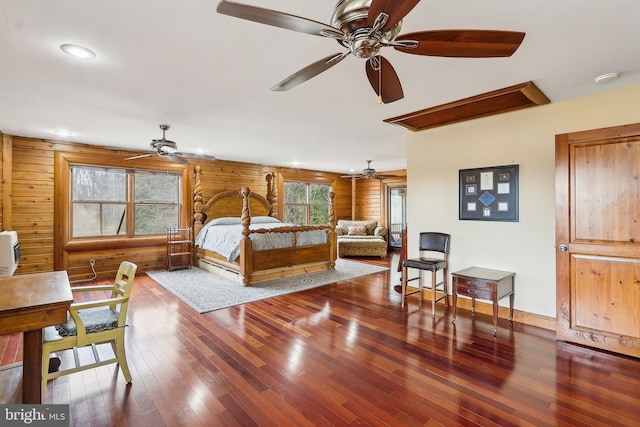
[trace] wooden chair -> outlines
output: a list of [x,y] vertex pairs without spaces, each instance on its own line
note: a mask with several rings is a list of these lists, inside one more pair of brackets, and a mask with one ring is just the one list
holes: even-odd
[[[118,363],[128,384],[132,381],[126,358],[124,340],[128,303],[137,267],[134,263],[122,262],[118,271],[113,285],[73,287],[71,292],[111,291],[110,298],[84,302],[75,302],[71,304],[67,323],[43,329],[42,374],[42,386],[41,399],[44,404],[47,384],[48,380],[73,373],[113,363]],[[74,367],[49,373],[49,360],[52,353],[73,349],[74,361]],[[81,365],[78,349],[84,347],[91,347],[94,361],[88,364]],[[110,343],[114,356],[101,361],[96,345]]]
[[[427,271],[431,272],[431,286],[426,288],[432,290],[432,305],[433,315],[435,315],[436,302],[445,299],[445,306],[449,307],[447,286],[448,280],[448,258],[450,243],[450,234],[431,232],[422,232],[420,235],[420,257],[402,261],[402,285],[401,293],[402,297],[401,302],[403,309],[405,306],[406,296],[419,292],[419,307],[422,308],[423,290],[423,272]],[[407,281],[418,279],[419,284],[416,290],[407,291]],[[410,268],[419,269],[419,276],[413,279],[408,279],[408,275],[407,270]],[[440,254],[441,258],[425,257],[425,253]],[[436,279],[438,271],[442,271],[443,279],[439,284]],[[437,289],[441,284],[443,295],[437,298]]]

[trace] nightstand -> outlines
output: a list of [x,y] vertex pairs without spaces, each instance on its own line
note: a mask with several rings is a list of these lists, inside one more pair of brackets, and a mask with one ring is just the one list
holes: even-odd
[[501,271],[477,267],[471,267],[451,274],[453,285],[453,303],[454,307],[453,320],[455,324],[457,307],[457,296],[460,295],[471,297],[472,301],[472,315],[475,315],[475,298],[493,301],[493,335],[496,336],[497,332],[498,310],[498,301],[504,297],[509,296],[510,312],[509,320],[512,321],[513,317],[514,295],[514,272]]

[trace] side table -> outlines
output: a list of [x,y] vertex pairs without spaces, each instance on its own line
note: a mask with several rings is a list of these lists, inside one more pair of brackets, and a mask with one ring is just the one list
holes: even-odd
[[514,272],[501,271],[477,267],[471,267],[451,274],[453,283],[453,302],[454,310],[452,323],[455,323],[457,307],[457,296],[460,295],[471,297],[472,301],[472,315],[475,315],[475,298],[491,300],[493,304],[493,334],[495,337],[497,333],[498,311],[498,301],[504,297],[509,296],[510,311],[510,323],[513,319],[514,301]]

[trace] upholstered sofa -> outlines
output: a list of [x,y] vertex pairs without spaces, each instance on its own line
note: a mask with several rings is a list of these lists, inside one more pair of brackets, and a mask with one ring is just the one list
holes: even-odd
[[385,239],[387,232],[386,227],[379,225],[377,221],[339,220],[336,227],[338,254],[341,257],[356,256],[379,256],[383,257],[387,255],[387,243]]

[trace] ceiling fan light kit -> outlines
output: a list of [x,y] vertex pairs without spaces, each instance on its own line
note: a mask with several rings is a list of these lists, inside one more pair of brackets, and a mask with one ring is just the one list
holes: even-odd
[[389,103],[402,99],[404,95],[399,78],[389,61],[380,55],[382,48],[392,47],[401,52],[426,56],[477,58],[502,57],[510,56],[517,50],[525,36],[523,32],[492,30],[444,30],[424,31],[401,35],[402,20],[421,0],[339,0],[331,17],[331,25],[282,12],[223,0],[218,5],[216,12],[238,18],[336,40],[346,51],[329,56],[307,66],[270,88],[275,91],[287,91],[336,65],[349,55],[366,60],[365,69],[368,79],[380,102]]

